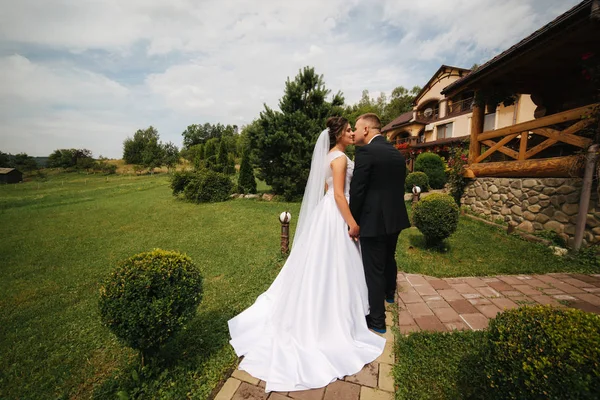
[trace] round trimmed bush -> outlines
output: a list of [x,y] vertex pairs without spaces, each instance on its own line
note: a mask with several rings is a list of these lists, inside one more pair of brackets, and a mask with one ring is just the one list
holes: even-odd
[[447,181],[444,162],[440,156],[434,153],[429,152],[425,152],[418,155],[415,161],[414,168],[415,171],[425,172],[429,179],[429,184],[432,189],[442,189]]
[[150,252],[141,253],[122,261],[103,283],[100,289],[99,309],[102,322],[125,344],[140,351],[142,355],[151,355],[180,329],[190,319],[196,314],[197,307],[201,300],[202,290],[202,279],[199,271],[188,256],[176,252],[157,249]]
[[184,194],[185,198],[196,203],[215,202],[219,202],[228,200],[234,187],[232,180],[227,175],[206,169],[195,174],[195,176],[185,185]]
[[195,175],[192,171],[177,171],[172,174],[170,181],[170,186],[173,192],[173,195],[176,195],[184,191],[187,184],[192,180]]
[[429,189],[429,181],[427,175],[423,172],[412,172],[407,175],[405,182],[405,191],[408,193],[412,192],[413,185],[419,186],[423,192],[427,192]]
[[523,398],[553,398],[596,399],[600,391],[600,316],[574,309],[559,309],[548,306],[518,308],[502,313],[490,321],[488,332],[488,354],[486,364],[486,371],[489,381],[490,398],[504,399]]
[[450,195],[439,193],[435,193],[429,195],[418,202],[413,207],[413,211],[412,215],[413,223],[423,234],[428,245],[438,244],[456,231],[459,218],[459,209],[454,200]]

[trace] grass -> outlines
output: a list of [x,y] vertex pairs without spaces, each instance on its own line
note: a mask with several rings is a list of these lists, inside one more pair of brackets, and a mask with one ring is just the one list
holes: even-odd
[[422,234],[414,227],[403,231],[400,236],[397,248],[398,268],[402,271],[440,277],[473,276],[481,276],[503,274],[520,274],[562,272],[596,273],[600,271],[596,263],[584,263],[570,257],[556,257],[546,245],[528,242],[515,235],[509,235],[504,231],[461,215],[457,231],[438,248],[427,248]]
[[408,336],[397,335],[395,350],[397,362],[393,369],[393,373],[396,385],[396,400],[452,399],[471,398],[475,395],[474,390],[483,379],[479,373],[482,369],[477,364],[484,337],[484,331],[466,331],[451,333],[431,333],[419,332],[413,333]]
[[[121,390],[143,397],[206,398],[237,359],[229,344],[226,321],[247,307],[272,281],[280,268],[278,214],[285,208],[297,215],[299,204],[272,203],[252,200],[236,200],[218,204],[196,205],[176,200],[170,193],[166,176],[89,176],[74,174],[50,175],[46,181],[0,186],[0,270],[3,276],[0,285],[0,398],[113,398]],[[136,353],[122,346],[99,322],[97,303],[99,282],[121,259],[154,248],[172,249],[187,253],[201,269],[205,280],[204,296],[197,316],[165,351],[159,375],[144,371],[134,373],[138,365]]]
[[[283,261],[279,254],[279,213],[287,209],[297,218],[300,204],[271,202],[242,199],[215,204],[196,205],[177,200],[171,195],[166,174],[111,176],[51,173],[42,179],[15,185],[0,186],[0,327],[0,398],[115,398],[118,392],[141,398],[206,398],[237,360],[229,344],[226,321],[250,305],[272,282]],[[121,260],[154,247],[187,253],[200,268],[205,279],[204,297],[196,317],[163,352],[160,368],[140,370],[136,354],[118,343],[108,330],[100,325],[97,307],[99,281]],[[447,241],[447,250],[426,249],[421,234],[413,227],[400,235],[397,259],[401,270],[439,276],[446,276],[586,270],[554,256],[544,247],[517,239],[486,225],[462,218],[456,234]]]

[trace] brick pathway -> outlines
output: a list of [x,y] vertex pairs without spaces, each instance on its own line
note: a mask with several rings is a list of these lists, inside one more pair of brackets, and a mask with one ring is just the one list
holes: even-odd
[[485,277],[446,278],[442,279],[415,274],[398,273],[398,299],[400,332],[406,334],[416,331],[425,330],[429,331],[478,330],[486,328],[490,319],[503,310],[517,307],[521,305],[549,304],[561,307],[566,306],[600,314],[600,274],[590,275],[557,273],[542,275],[520,275]]
[[[527,304],[550,304],[560,307],[568,306],[600,314],[600,275],[564,274],[498,276],[494,277],[436,278],[422,275],[398,273],[398,297],[399,331],[405,334],[422,330],[432,331],[477,330],[487,328],[488,321],[501,311]],[[387,332],[384,336],[387,340],[385,351],[380,357],[357,374],[331,383],[325,388],[293,392],[264,392],[265,383],[240,370],[235,370],[217,394],[215,400],[267,399],[272,400],[294,399],[299,400],[393,400],[394,383],[391,373],[394,362],[392,324],[392,314],[387,310],[386,315]],[[388,305],[389,310],[394,305]]]

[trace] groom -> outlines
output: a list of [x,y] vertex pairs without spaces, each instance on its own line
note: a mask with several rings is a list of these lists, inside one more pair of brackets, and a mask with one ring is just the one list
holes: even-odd
[[404,186],[406,174],[406,166],[405,159],[399,151],[380,134],[381,122],[376,114],[369,113],[360,116],[355,123],[355,144],[360,147],[356,148],[354,173],[350,186],[350,198],[349,207],[354,218],[360,227],[360,241],[369,299],[370,313],[367,317],[367,324],[370,329],[382,333],[386,332],[384,299],[393,303],[396,286],[397,266],[395,260],[395,251],[399,233],[410,225],[404,201]]

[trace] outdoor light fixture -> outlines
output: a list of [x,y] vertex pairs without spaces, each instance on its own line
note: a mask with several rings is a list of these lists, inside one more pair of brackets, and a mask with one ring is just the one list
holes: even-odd
[[291,220],[291,215],[288,211],[284,211],[279,215],[279,219],[281,224],[281,250],[282,254],[288,253],[289,249],[289,224]]
[[412,197],[412,202],[415,203],[419,201],[420,199],[421,188],[419,186],[413,185],[412,192],[413,196]]

